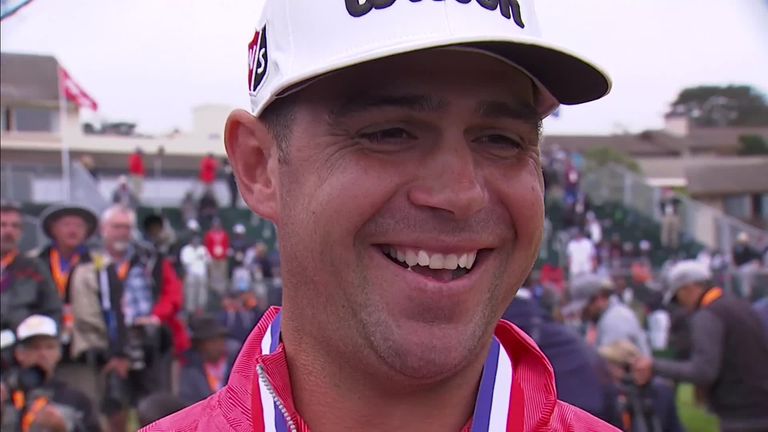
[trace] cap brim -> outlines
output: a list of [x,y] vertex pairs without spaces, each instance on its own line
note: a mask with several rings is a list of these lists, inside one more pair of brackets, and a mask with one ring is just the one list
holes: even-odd
[[563,48],[536,38],[529,38],[521,36],[512,36],[508,39],[480,39],[476,37],[459,37],[414,41],[382,50],[370,52],[365,56],[332,60],[325,64],[292,79],[275,92],[276,96],[256,104],[253,108],[256,115],[277,98],[289,95],[305,87],[325,75],[357,65],[390,57],[419,51],[443,48],[462,47],[487,52],[510,63],[530,76],[543,92],[552,96],[557,101],[540,109],[542,117],[546,117],[554,111],[559,104],[572,105],[594,101],[608,94],[611,88],[611,81],[607,74],[592,62]]

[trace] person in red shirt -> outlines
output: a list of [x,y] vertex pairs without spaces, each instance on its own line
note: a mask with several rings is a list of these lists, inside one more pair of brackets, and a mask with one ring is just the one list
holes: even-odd
[[140,200],[143,190],[143,184],[146,173],[145,170],[142,148],[136,148],[133,154],[129,158],[129,174],[131,182],[131,186],[135,197]]
[[223,296],[226,291],[228,283],[228,251],[230,247],[230,241],[229,234],[223,228],[220,219],[214,218],[212,221],[211,229],[207,232],[204,238],[204,244],[208,251],[211,257],[210,269],[209,274],[210,286],[218,295]]
[[[539,152],[541,121],[562,103],[575,104],[601,98],[611,87],[606,76],[586,61],[553,47],[538,36],[533,0],[471,1],[266,0],[250,48],[250,112],[238,109],[227,118],[224,141],[244,199],[252,211],[277,225],[284,307],[269,309],[244,344],[225,387],[202,402],[147,427],[144,431],[348,431],[385,432],[616,431],[612,426],[558,399],[553,372],[544,354],[523,331],[500,318],[536,262],[544,230],[544,188]],[[334,31],[316,32],[309,23],[318,23]]]
[[211,189],[216,178],[218,167],[218,163],[215,157],[210,152],[201,160],[200,167],[199,179],[204,187],[204,192]]

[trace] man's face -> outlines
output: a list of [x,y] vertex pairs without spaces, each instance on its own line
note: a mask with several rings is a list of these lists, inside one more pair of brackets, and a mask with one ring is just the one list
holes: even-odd
[[56,367],[61,359],[61,354],[60,343],[56,338],[47,336],[37,336],[19,344],[15,351],[15,355],[19,365],[23,368],[28,368],[37,366],[43,369],[49,378],[52,377]]
[[680,306],[689,312],[695,310],[699,302],[703,289],[696,284],[691,283],[684,286],[680,288],[676,294],[676,299]]
[[606,296],[598,295],[589,302],[585,308],[583,314],[583,318],[589,321],[597,322],[608,307],[610,302]]
[[123,251],[129,246],[134,226],[134,220],[128,212],[119,211],[115,211],[103,222],[101,227],[103,240],[106,248],[118,251]]
[[22,235],[23,226],[22,215],[16,211],[4,211],[0,213],[0,253],[5,254],[17,249]]
[[55,220],[51,225],[51,234],[59,247],[69,249],[73,249],[83,244],[86,239],[87,229],[87,224],[81,217],[74,215],[64,215]]
[[[538,118],[533,107],[533,89],[530,79],[511,67],[485,55],[445,50],[409,54],[355,67],[317,81],[300,93],[287,150],[288,162],[277,167],[277,220],[285,286],[285,326],[294,325],[329,355],[342,355],[369,370],[435,382],[477,361],[490,342],[492,330],[536,260],[544,218],[542,181],[538,153]],[[453,267],[437,270],[400,263],[410,257],[437,267]],[[470,271],[455,266],[477,257]]]

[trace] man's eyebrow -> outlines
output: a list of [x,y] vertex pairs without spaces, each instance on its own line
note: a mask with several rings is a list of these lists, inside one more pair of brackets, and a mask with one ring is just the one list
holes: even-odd
[[488,100],[490,101],[482,101],[477,104],[476,111],[481,117],[496,119],[508,119],[521,121],[531,125],[537,127],[541,120],[541,117],[535,107],[529,103],[513,103],[502,101]]
[[419,113],[440,111],[447,107],[447,102],[427,95],[411,94],[398,95],[378,94],[367,94],[353,96],[340,104],[329,112],[329,118],[332,122],[339,119],[371,110],[386,108],[396,108],[403,109]]

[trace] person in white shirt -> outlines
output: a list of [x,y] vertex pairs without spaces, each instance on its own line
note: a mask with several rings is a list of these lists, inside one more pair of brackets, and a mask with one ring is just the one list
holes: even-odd
[[596,216],[595,213],[590,211],[586,215],[586,228],[589,232],[589,236],[592,241],[594,245],[598,245],[602,240],[602,228],[600,222]]
[[208,300],[208,289],[207,285],[208,273],[208,266],[211,261],[211,257],[206,247],[202,245],[200,237],[196,235],[192,238],[190,243],[183,247],[180,254],[180,260],[185,269],[185,287],[186,309],[190,314],[203,309],[207,306]]
[[595,271],[596,250],[592,241],[584,235],[583,231],[580,230],[575,233],[575,237],[569,241],[566,248],[568,259],[570,277],[582,274],[589,274]]

